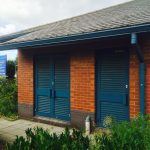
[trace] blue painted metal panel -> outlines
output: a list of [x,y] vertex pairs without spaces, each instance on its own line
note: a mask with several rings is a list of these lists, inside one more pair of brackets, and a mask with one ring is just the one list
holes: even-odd
[[145,113],[145,64],[144,63],[140,63],[140,113],[144,115]]
[[54,61],[55,67],[54,66],[55,70],[54,72],[55,80],[54,78],[55,86],[55,114],[56,118],[64,120],[70,120],[70,88],[70,80],[69,82],[70,77],[69,62],[69,58],[65,56],[56,56],[55,59],[55,63]]
[[49,57],[37,57],[36,60],[36,105],[35,114],[38,115],[47,117],[52,115],[52,110],[50,108],[52,104],[51,103],[52,99],[51,94],[52,85],[51,84],[52,80],[52,76],[51,72],[52,68],[52,59]]
[[0,57],[0,76],[4,76],[5,78],[6,74],[6,67],[7,59],[7,55],[3,55],[1,56]]
[[38,57],[36,60],[36,115],[59,119],[64,120],[70,120],[70,80],[69,82],[70,76],[69,65],[69,61],[68,57],[60,57],[52,55],[51,57]]
[[106,92],[108,93],[101,92],[100,96],[101,102],[105,101],[104,102],[116,103],[125,104],[126,106],[126,101],[127,99],[126,94],[120,94],[118,90],[118,93],[115,93],[111,92],[113,93],[109,92],[111,93]]
[[97,91],[96,93],[97,97],[97,112],[96,116],[97,122],[98,125],[102,125],[105,118],[105,117],[110,116],[118,121],[128,120],[129,118],[129,106],[128,97],[128,55],[127,50],[105,50],[105,52],[101,52],[97,57],[96,79]]

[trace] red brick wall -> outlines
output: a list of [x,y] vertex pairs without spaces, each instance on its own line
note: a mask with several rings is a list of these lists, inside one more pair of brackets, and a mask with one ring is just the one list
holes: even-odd
[[[140,110],[140,98],[139,75],[139,63],[136,53],[135,55],[135,50],[131,50],[130,57],[130,76],[129,74],[130,82],[130,117],[132,118],[139,114]],[[142,38],[142,40],[140,40],[140,46],[144,54],[144,59],[146,67],[145,72],[145,112],[146,114],[150,114],[150,38]]]
[[32,55],[30,55],[29,51],[27,52],[24,50],[18,50],[18,103],[21,104],[26,104],[33,105],[34,99],[33,94],[34,96],[33,80],[33,59]]
[[129,72],[129,97],[130,113],[130,118],[132,118],[136,116],[137,114],[138,116],[139,110],[139,99],[140,101],[139,96],[139,62],[137,56],[135,52],[135,50],[130,50],[130,63],[129,67],[130,65]]
[[70,65],[71,73],[70,82],[71,80],[71,110],[78,110],[88,112],[95,112],[95,60],[94,51],[90,52],[82,52],[84,53],[79,52],[75,54],[72,54],[71,59]]
[[[80,51],[72,53],[71,52],[70,65],[70,79],[71,87],[70,91],[71,97],[70,102],[71,100],[71,111],[74,110],[80,111],[84,112],[95,113],[95,101],[96,103],[95,96],[95,54],[93,50],[89,51]],[[18,100],[19,104],[27,104],[32,106],[33,108],[34,98],[33,75],[33,57],[31,53],[29,51],[31,50],[18,50]],[[139,113],[140,109],[139,102],[140,102],[139,95],[139,63],[135,50],[130,50],[130,59],[129,78],[129,82],[130,114],[130,118],[134,117]],[[145,60],[146,64],[146,73],[145,80],[146,78],[145,90],[146,112],[148,114],[150,114],[150,39],[146,38],[148,39],[143,39],[140,43],[140,45],[144,53]]]

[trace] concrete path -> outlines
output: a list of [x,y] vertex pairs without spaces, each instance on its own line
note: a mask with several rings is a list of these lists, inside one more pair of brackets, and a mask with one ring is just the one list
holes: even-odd
[[20,136],[24,136],[25,138],[25,130],[29,128],[40,127],[42,127],[44,129],[48,129],[50,133],[54,133],[54,132],[58,134],[62,133],[64,130],[64,128],[53,126],[41,123],[34,122],[21,119],[15,121],[11,121],[5,120],[0,118],[0,139],[1,139],[8,142],[13,142],[13,139],[14,141],[17,135]]

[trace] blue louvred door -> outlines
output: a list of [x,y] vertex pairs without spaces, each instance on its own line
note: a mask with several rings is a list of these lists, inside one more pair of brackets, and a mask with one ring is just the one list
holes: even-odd
[[96,80],[96,82],[97,89],[96,90],[97,104],[96,106],[97,110],[97,114],[96,118],[98,126],[104,126],[106,122],[107,119],[112,118],[118,122],[128,120],[129,116],[129,105],[128,84],[128,51],[126,50],[107,50],[107,51],[99,53],[97,56]]
[[54,81],[55,85],[54,92],[55,101],[54,102],[55,108],[54,113],[55,111],[55,117],[59,119],[65,120],[69,120],[70,116],[70,99],[70,83],[69,79],[70,79],[69,63],[69,59],[67,57],[63,56],[57,56],[55,57],[54,68]]
[[52,71],[53,73],[52,59],[49,57],[37,57],[36,60],[36,87],[35,91],[36,93],[35,110],[36,115],[48,117],[51,116],[52,112],[52,110],[50,108],[52,104],[52,83]]
[[46,56],[41,56],[36,58],[36,94],[35,111],[35,115],[46,117],[54,118],[67,121],[70,120],[70,84],[69,59],[68,57],[63,55],[61,56],[54,56],[56,55],[48,57]]

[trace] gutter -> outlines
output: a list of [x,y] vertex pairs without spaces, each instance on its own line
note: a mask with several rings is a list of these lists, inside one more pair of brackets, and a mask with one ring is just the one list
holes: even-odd
[[135,49],[136,51],[136,53],[138,57],[140,63],[139,70],[140,86],[140,112],[143,116],[145,113],[145,66],[143,53],[140,46],[138,42],[138,37],[136,33],[132,33],[131,36],[131,43]]
[[[0,50],[6,50],[15,49],[31,47],[46,46],[50,45],[54,45],[63,44],[71,42],[81,41],[95,39],[105,38],[109,37],[113,37],[125,35],[129,35],[133,33],[139,33],[150,32],[150,24],[141,24],[143,25],[139,25],[133,26],[120,28],[108,30],[103,31],[99,31],[95,32],[85,33],[74,35],[59,37],[46,39],[36,40],[21,42],[8,43],[4,43],[0,44]],[[12,38],[15,39],[15,38],[16,37]],[[1,38],[0,40],[1,42]]]

